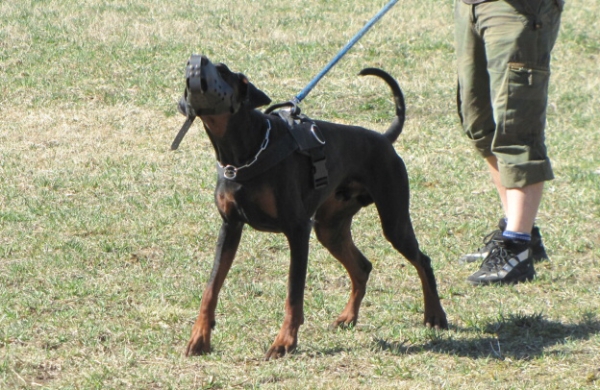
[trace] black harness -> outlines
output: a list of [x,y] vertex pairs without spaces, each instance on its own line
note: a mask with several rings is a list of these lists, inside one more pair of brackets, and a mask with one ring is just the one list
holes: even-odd
[[271,143],[270,137],[271,123],[269,118],[267,131],[260,149],[252,161],[241,167],[227,166],[217,163],[217,169],[219,177],[237,182],[247,181],[275,166],[293,153],[299,153],[309,158],[312,168],[313,188],[318,189],[326,187],[328,183],[328,171],[326,166],[325,141],[317,125],[309,118],[303,115],[297,115],[288,110],[280,110],[269,115],[273,120],[281,120],[285,123],[288,131]]
[[313,185],[315,189],[319,189],[328,185],[328,173],[326,165],[325,144],[325,140],[320,130],[314,121],[302,114],[297,113],[292,110],[281,110],[274,113],[284,120],[287,125],[289,131],[298,146],[298,152],[309,157],[312,165]]

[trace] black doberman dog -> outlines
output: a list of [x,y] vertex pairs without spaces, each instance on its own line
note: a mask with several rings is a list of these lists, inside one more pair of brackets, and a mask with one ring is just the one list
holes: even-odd
[[[222,219],[212,271],[186,351],[186,356],[209,353],[218,295],[234,259],[245,223],[261,231],[284,233],[288,241],[291,255],[284,321],[278,334],[266,355],[266,359],[280,357],[294,350],[297,345],[299,327],[304,323],[303,304],[311,227],[315,229],[317,238],[347,270],[352,284],[349,301],[332,326],[348,326],[356,323],[372,265],[356,247],[351,236],[352,217],[363,207],[372,203],[376,204],[385,237],[417,270],[424,296],[424,323],[427,327],[448,328],[448,323],[439,298],[430,258],[421,251],[413,229],[409,213],[409,181],[405,166],[392,145],[402,131],[405,115],[404,97],[396,81],[383,70],[370,68],[360,73],[381,77],[391,88],[395,99],[397,116],[384,134],[358,127],[313,120],[306,130],[293,130],[293,124],[273,114],[266,114],[256,109],[270,103],[270,98],[251,83],[243,74],[231,72],[224,64],[213,64],[205,56],[193,56],[188,64],[186,92],[179,105],[180,111],[189,117],[171,148],[176,148],[195,117],[199,116],[215,150],[219,175],[215,192],[215,200]],[[289,134],[294,131],[306,132],[318,142],[323,158],[316,159],[298,151],[298,144]],[[318,184],[314,171],[321,171]]]

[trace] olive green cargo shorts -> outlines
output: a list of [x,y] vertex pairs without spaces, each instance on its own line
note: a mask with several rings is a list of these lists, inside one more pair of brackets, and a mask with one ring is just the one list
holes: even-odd
[[[508,188],[518,188],[555,178],[546,151],[544,130],[545,126],[551,51],[557,38],[563,1],[559,0],[501,0],[486,2],[476,5],[467,5],[461,0],[455,0],[456,43],[458,78],[458,108],[464,130],[482,156],[496,155],[502,184]],[[528,10],[523,4],[529,4]]]

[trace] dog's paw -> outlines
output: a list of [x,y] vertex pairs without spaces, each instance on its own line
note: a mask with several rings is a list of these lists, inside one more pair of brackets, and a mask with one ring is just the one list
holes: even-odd
[[281,358],[288,354],[292,353],[296,348],[296,345],[290,346],[277,345],[273,344],[269,349],[266,354],[265,356],[265,360],[269,361],[268,360]]
[[275,359],[280,358],[295,351],[297,344],[297,333],[298,329],[282,327],[282,329],[267,352],[265,356],[265,360]]
[[185,352],[185,356],[195,356],[204,355],[210,353],[211,349],[210,342],[210,334],[204,334],[204,332],[196,331],[196,328],[192,332],[192,336],[189,341]]
[[355,326],[357,322],[357,318],[353,316],[346,316],[340,315],[334,322],[330,324],[329,328],[333,330],[338,329],[351,329]]
[[344,309],[337,318],[330,326],[331,329],[341,328],[342,329],[347,329],[352,328],[356,325],[358,318],[358,308],[360,305],[360,301],[353,300],[351,299],[347,304]]
[[437,330],[443,330],[441,329],[447,330],[448,328],[448,322],[446,316],[444,312],[440,313],[442,314],[434,315],[426,315],[424,321],[425,326],[428,328],[433,328]]

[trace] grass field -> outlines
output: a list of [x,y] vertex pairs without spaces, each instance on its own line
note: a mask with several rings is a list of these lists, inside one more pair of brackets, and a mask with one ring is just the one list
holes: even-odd
[[184,118],[176,113],[176,102],[182,92],[184,65],[191,52],[201,52],[242,72],[277,103],[294,97],[386,1],[226,1],[4,0],[0,2],[0,389],[228,389],[600,389],[600,96],[600,2],[568,0],[554,57],[548,117],[547,143],[557,179],[548,183],[538,220],[551,260],[537,265],[537,280],[517,286],[474,288],[465,283],[478,264],[457,264],[459,255],[481,244],[481,238],[493,228],[501,212],[484,166],[461,133],[455,111],[455,84],[452,1],[401,0],[340,62],[303,101],[302,110],[312,117],[384,130],[394,114],[388,88],[376,79],[355,76],[362,67],[379,66],[396,76],[405,93],[408,107],[407,125],[395,147],[408,165],[412,194],[411,211],[421,246],[432,258],[451,330],[437,332],[421,327],[423,303],[416,271],[383,240],[374,207],[357,215],[353,231],[358,245],[375,266],[357,327],[333,332],[327,328],[344,306],[350,283],[341,266],[312,237],[305,314],[297,352],[280,360],[265,362],[263,356],[282,323],[289,253],[284,236],[245,231],[240,250],[221,295],[211,355],[189,358],[182,356],[210,272],[220,219],[211,199],[215,180],[214,154],[201,127],[195,124],[177,152],[168,149]]

